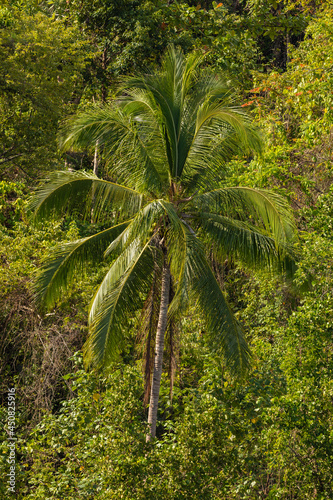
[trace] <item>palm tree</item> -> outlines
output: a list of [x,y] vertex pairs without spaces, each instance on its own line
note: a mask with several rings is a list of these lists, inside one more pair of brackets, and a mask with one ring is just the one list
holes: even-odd
[[165,334],[186,311],[189,305],[195,303],[205,319],[210,342],[220,351],[232,373],[242,374],[249,368],[250,352],[241,327],[234,317],[211,268],[207,250],[217,259],[230,254],[253,267],[283,268],[289,257],[289,248],[294,236],[294,226],[286,202],[275,193],[246,187],[229,187],[223,178],[226,163],[233,154],[258,150],[260,142],[248,116],[243,109],[234,105],[230,92],[217,75],[198,69],[203,57],[193,53],[186,57],[171,46],[164,56],[160,70],[155,73],[126,79],[117,99],[109,105],[96,106],[76,117],[68,123],[63,132],[63,148],[100,145],[117,183],[106,181],[86,172],[56,172],[37,193],[32,204],[37,220],[46,217],[53,211],[60,213],[79,204],[86,204],[90,215],[92,199],[94,217],[104,222],[108,228],[96,234],[58,248],[43,265],[36,286],[37,298],[48,308],[53,307],[67,286],[89,259],[96,261],[111,256],[109,269],[91,301],[89,316],[89,335],[84,348],[85,364],[101,367],[109,364],[121,347],[127,318],[143,309],[142,323],[147,329],[148,354],[154,345],[152,379],[148,368],[146,386],[151,388],[148,420],[149,428],[148,441],[155,436]]

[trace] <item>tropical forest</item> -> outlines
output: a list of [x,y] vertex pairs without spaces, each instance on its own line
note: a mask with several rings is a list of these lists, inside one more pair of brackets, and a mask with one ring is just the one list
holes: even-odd
[[333,1],[326,0],[1,0],[0,5],[0,454],[0,500],[333,500]]

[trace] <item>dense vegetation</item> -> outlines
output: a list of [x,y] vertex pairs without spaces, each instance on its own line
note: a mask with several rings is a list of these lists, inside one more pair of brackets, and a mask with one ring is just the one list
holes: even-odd
[[[333,193],[332,118],[333,2],[232,0],[216,3],[105,0],[44,2],[20,0],[2,3],[0,10],[0,229],[1,421],[0,467],[4,478],[8,471],[7,388],[16,387],[16,497],[20,499],[259,499],[331,499],[333,495],[333,336],[333,243],[332,239]],[[293,249],[297,268],[291,277],[259,266],[254,270],[241,255],[207,253],[207,257],[237,321],[241,324],[252,352],[251,367],[245,379],[234,378],[219,351],[213,349],[202,312],[196,303],[182,312],[181,323],[166,340],[156,439],[147,443],[147,398],[143,372],[147,366],[147,352],[141,327],[147,319],[136,310],[127,320],[120,351],[105,370],[83,369],[82,348],[88,336],[87,316],[90,302],[109,265],[93,261],[79,273],[73,273],[66,294],[62,290],[49,311],[41,309],[34,298],[36,278],[42,265],[58,247],[106,230],[105,221],[94,218],[91,209],[85,218],[80,207],[34,224],[27,210],[31,195],[50,171],[61,170],[80,176],[83,171],[94,172],[108,181],[116,181],[105,149],[87,144],[82,148],[58,150],[58,131],[63,119],[90,112],[93,104],[112,102],[121,75],[136,76],[158,66],[170,42],[187,54],[194,49],[205,55],[201,71],[220,71],[243,111],[248,111],[261,132],[264,148],[260,154],[238,151],[224,164],[225,185],[270,190],[285,199],[293,211],[299,235]],[[0,486],[0,497],[10,498],[5,480]]]

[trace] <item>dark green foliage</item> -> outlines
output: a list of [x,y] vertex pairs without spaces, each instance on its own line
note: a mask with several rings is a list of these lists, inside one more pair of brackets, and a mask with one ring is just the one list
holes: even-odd
[[[0,11],[0,108],[1,112],[0,135],[0,177],[12,180],[24,177],[32,180],[39,176],[40,171],[46,172],[54,167],[59,158],[56,141],[58,121],[75,108],[75,101],[81,97],[83,92],[83,72],[93,51],[86,43],[77,29],[68,27],[60,20],[51,19],[40,12],[33,15],[26,12],[24,8],[3,6]],[[1,26],[1,16],[7,16],[10,20],[6,26]]]
[[[7,409],[6,390],[15,384],[17,391],[17,495],[18,500],[108,499],[197,500],[332,500],[333,427],[332,220],[333,215],[331,126],[332,6],[327,2],[267,2],[226,0],[221,4],[205,3],[113,2],[108,16],[100,1],[95,12],[91,2],[53,2],[53,11],[69,25],[79,18],[81,28],[98,49],[99,63],[82,74],[82,59],[73,73],[75,56],[61,45],[54,54],[55,25],[58,39],[73,40],[74,31],[49,19],[51,2],[3,1],[0,10],[0,42],[7,41],[0,57],[3,78],[0,83],[1,127],[2,155],[1,175],[11,180],[0,184],[0,353],[1,405],[0,463],[1,475],[8,473]],[[188,51],[194,46],[206,53],[206,62],[222,68],[237,79],[245,109],[255,109],[266,145],[260,157],[243,156],[246,146],[233,161],[226,161],[216,186],[215,170],[206,170],[205,159],[213,156],[213,143],[186,174],[189,199],[195,171],[203,175],[202,190],[211,185],[210,194],[179,204],[180,212],[189,216],[180,223],[169,204],[141,203],[150,214],[145,230],[150,231],[157,219],[168,216],[173,222],[167,237],[173,255],[187,257],[183,269],[174,257],[171,263],[182,287],[172,287],[170,312],[182,314],[182,338],[169,326],[164,372],[173,367],[172,400],[168,376],[162,376],[156,443],[145,444],[147,391],[142,381],[142,371],[150,374],[158,310],[159,269],[150,266],[149,253],[133,271],[147,296],[141,317],[133,313],[126,324],[116,360],[103,374],[83,371],[81,349],[87,337],[86,315],[93,292],[113,262],[121,285],[131,281],[131,272],[123,274],[124,260],[118,259],[125,242],[122,236],[113,243],[113,231],[125,231],[127,223],[109,230],[109,224],[120,224],[118,207],[126,205],[129,219],[140,205],[127,205],[128,197],[110,187],[112,203],[83,207],[83,200],[94,200],[94,186],[104,196],[91,174],[77,174],[88,181],[81,193],[62,176],[63,192],[68,194],[69,216],[60,210],[55,221],[31,227],[24,214],[25,198],[36,180],[16,184],[13,163],[30,173],[55,165],[57,120],[74,108],[84,79],[86,96],[101,96],[102,89],[125,71],[132,73],[156,60],[171,40]],[[276,202],[275,193],[286,195],[292,205],[301,235],[294,249],[299,261],[293,287],[260,270],[262,263],[287,270],[249,197],[245,205],[231,188],[238,185],[270,191],[269,198]],[[218,350],[212,350],[212,330],[222,334],[221,325],[204,324],[200,308],[217,309],[227,299],[234,314],[233,323],[242,326],[252,353],[252,372],[240,382],[231,378]],[[53,301],[58,308],[45,315],[35,309],[31,279],[42,262],[62,268]],[[148,184],[155,184],[150,196],[162,195],[166,176],[147,163],[144,177],[137,176],[133,187],[142,192]],[[203,283],[202,270],[209,263],[212,271],[210,292],[185,313],[187,301]],[[130,132],[119,151],[129,166],[140,150]],[[135,117],[141,105],[140,97],[126,116],[119,114],[113,139]],[[62,87],[55,79],[61,70],[49,60],[49,73],[43,67],[42,53],[56,65],[65,52],[69,65],[61,69],[65,77]],[[70,157],[89,169],[93,148]],[[101,148],[101,167],[110,175],[115,150],[108,156]],[[201,245],[194,245],[189,225],[210,249],[203,257]],[[38,58],[33,61],[30,41],[37,25]],[[89,277],[75,259],[75,251],[88,261]],[[262,200],[262,214],[276,220],[267,200]],[[238,247],[237,262],[228,255],[235,241],[244,242]],[[126,179],[126,168],[109,180],[111,185]],[[142,211],[133,228],[133,240],[142,227]],[[105,40],[112,58],[102,67]],[[286,68],[285,72],[258,73],[265,67]],[[105,17],[109,24],[108,33],[96,30]],[[12,138],[21,156],[10,159]],[[79,192],[82,204],[73,210],[73,194]],[[138,296],[126,306],[135,309],[144,302]],[[299,48],[290,46],[303,38],[303,25],[311,21]],[[140,263],[141,254],[130,246],[125,260],[135,254]],[[0,484],[0,498],[9,498],[4,481]],[[189,269],[197,278],[191,290],[188,284]],[[113,317],[124,321],[121,302]],[[287,222],[277,239],[291,228]],[[19,42],[26,42],[24,55],[19,49]],[[140,353],[133,347],[140,336]],[[73,280],[65,293],[66,278]],[[252,83],[251,70],[258,70]],[[250,264],[257,271],[249,275]],[[45,204],[45,213],[53,213]]]

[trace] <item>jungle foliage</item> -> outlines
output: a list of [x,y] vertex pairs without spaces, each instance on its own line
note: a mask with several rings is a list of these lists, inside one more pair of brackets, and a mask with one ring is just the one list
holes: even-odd
[[[332,238],[333,196],[332,118],[333,2],[232,0],[216,3],[99,0],[89,12],[91,2],[33,1],[3,2],[0,11],[0,106],[2,113],[0,128],[0,325],[1,421],[0,468],[3,475],[8,473],[7,388],[16,386],[16,498],[25,499],[214,499],[300,499],[331,499],[333,495],[333,381],[333,242]],[[50,312],[41,311],[35,303],[33,286],[38,268],[57,248],[106,230],[105,220],[94,220],[79,207],[34,225],[27,215],[28,200],[48,171],[71,168],[79,176],[93,168],[95,146],[62,152],[57,149],[57,134],[61,120],[92,109],[91,102],[112,101],[120,75],[133,75],[159,64],[169,42],[189,54],[195,47],[205,54],[205,65],[216,71],[222,70],[240,105],[252,115],[263,136],[264,148],[260,155],[238,153],[224,165],[228,185],[270,190],[285,199],[293,210],[299,235],[294,247],[298,267],[291,280],[260,268],[254,271],[229,254],[221,258],[208,254],[216,279],[237,320],[242,326],[253,355],[249,374],[242,381],[233,378],[219,352],[212,352],[209,333],[196,305],[181,316],[182,336],[175,331],[174,343],[166,343],[156,439],[146,444],[147,418],[142,356],[144,345],[137,331],[144,318],[135,313],[130,317],[119,352],[104,372],[83,368],[82,348],[88,336],[87,311],[95,290],[107,271],[108,262],[92,263],[80,274],[74,274],[67,292],[61,292]],[[104,149],[99,149],[99,175],[114,182]],[[6,498],[6,482],[0,484],[0,496]]]

